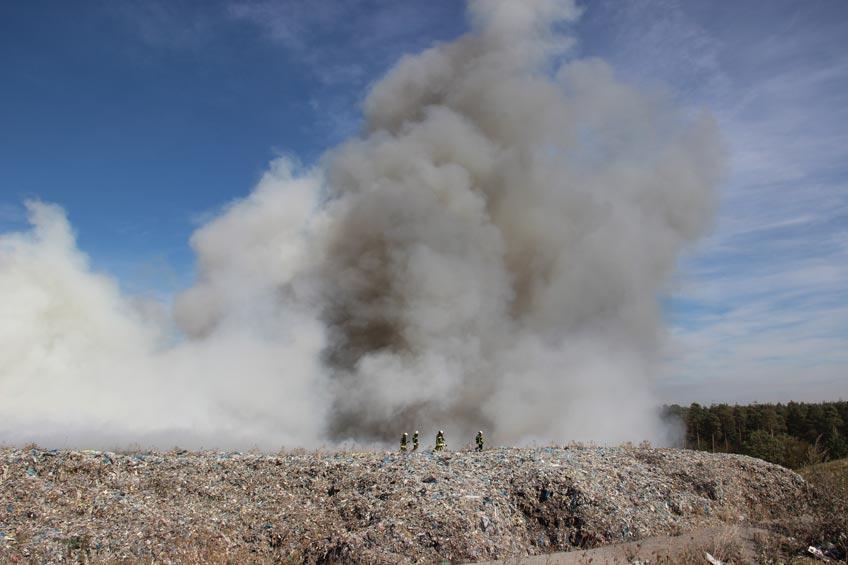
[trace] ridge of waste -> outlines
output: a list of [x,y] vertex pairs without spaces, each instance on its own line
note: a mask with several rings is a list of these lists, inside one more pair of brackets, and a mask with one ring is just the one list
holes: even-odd
[[0,562],[18,559],[54,562],[83,557],[90,561],[222,562],[291,561],[319,562],[356,561],[380,563],[489,560],[587,548],[659,535],[675,535],[700,527],[728,524],[752,524],[807,512],[812,494],[805,480],[790,470],[745,456],[674,449],[582,447],[498,448],[476,452],[297,452],[277,455],[233,452],[150,452],[65,451],[0,448]]

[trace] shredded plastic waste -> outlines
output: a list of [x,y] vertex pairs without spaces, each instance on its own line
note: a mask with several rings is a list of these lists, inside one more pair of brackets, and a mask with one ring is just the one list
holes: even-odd
[[671,449],[587,447],[548,447],[536,449],[498,448],[479,452],[337,452],[323,453],[147,452],[57,451],[0,449],[0,561],[53,562],[68,560],[150,562],[220,561],[221,554],[230,562],[330,561],[384,563],[491,560],[591,547],[659,535],[676,534],[704,526],[758,521],[803,514],[810,497],[805,481],[792,471],[749,457]]

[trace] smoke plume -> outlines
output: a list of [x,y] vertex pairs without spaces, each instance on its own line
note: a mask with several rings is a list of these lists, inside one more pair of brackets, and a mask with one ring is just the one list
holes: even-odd
[[560,31],[579,14],[569,1],[470,0],[470,33],[402,60],[367,94],[364,133],[326,154],[317,166],[305,171],[287,158],[276,161],[249,197],[232,204],[194,234],[191,243],[197,255],[198,281],[175,299],[172,315],[122,295],[114,281],[91,270],[62,211],[52,204],[29,203],[31,231],[0,235],[0,440],[71,445],[249,446],[312,445],[349,439],[364,443],[394,440],[402,431],[446,429],[449,442],[464,443],[482,428],[498,443],[577,439],[603,441],[662,439],[651,385],[663,332],[658,300],[680,253],[708,227],[723,156],[710,118],[687,119],[660,96],[640,93],[618,81],[602,60],[578,60],[568,55],[572,41]]

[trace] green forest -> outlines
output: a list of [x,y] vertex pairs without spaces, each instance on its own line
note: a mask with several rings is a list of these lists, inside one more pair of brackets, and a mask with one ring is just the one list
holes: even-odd
[[663,418],[685,430],[681,443],[682,447],[700,450],[746,454],[794,469],[848,456],[848,400],[836,402],[738,405],[718,404],[707,407],[694,403],[688,407],[669,405],[663,407]]

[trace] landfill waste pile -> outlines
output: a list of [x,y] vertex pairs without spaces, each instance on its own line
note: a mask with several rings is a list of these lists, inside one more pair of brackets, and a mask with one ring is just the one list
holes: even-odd
[[571,446],[551,448],[497,448],[480,452],[298,452],[277,454],[173,451],[124,453],[3,448],[0,453],[0,562],[50,562],[82,560],[89,562],[324,562],[355,561],[378,563],[490,560],[587,548],[659,535],[677,535],[697,528],[729,524],[752,525],[806,513],[814,495],[803,478],[788,469],[745,456],[670,449]]

